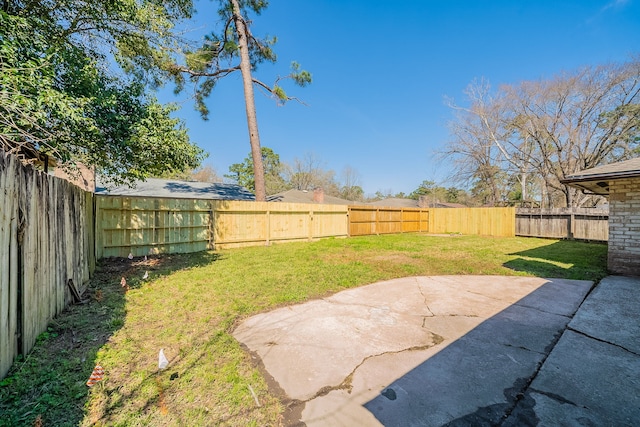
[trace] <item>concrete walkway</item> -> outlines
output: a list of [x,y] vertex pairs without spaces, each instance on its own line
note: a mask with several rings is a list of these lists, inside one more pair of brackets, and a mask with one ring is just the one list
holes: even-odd
[[272,388],[289,405],[284,425],[332,426],[549,425],[637,425],[640,417],[640,279],[608,276],[589,294],[593,283],[586,281],[495,276],[434,276],[397,279],[345,291],[326,298],[253,316],[238,326],[234,335],[263,367]]

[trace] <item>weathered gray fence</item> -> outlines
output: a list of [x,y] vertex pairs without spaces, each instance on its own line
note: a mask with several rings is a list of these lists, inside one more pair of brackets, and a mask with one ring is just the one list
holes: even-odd
[[520,236],[553,238],[604,241],[608,241],[608,209],[582,208],[565,208],[541,209],[519,208],[516,212],[516,235]]
[[40,172],[29,166],[22,165],[14,156],[6,155],[0,151],[0,362],[0,379],[5,375],[18,355],[29,353],[38,335],[47,329],[47,323],[73,300],[75,291],[81,292],[95,266],[93,219],[93,195],[82,190],[66,181]]

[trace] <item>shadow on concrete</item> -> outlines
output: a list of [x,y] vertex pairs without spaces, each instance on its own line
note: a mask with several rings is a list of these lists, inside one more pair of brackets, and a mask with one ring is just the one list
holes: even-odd
[[528,387],[590,289],[588,282],[571,282],[560,280],[551,280],[534,291],[474,328],[389,385],[376,397],[363,405],[369,411],[385,426],[419,425],[424,426],[482,426],[497,425],[505,421],[519,402],[518,415],[523,421],[517,425],[536,425],[538,421],[534,408],[535,400],[525,393]]

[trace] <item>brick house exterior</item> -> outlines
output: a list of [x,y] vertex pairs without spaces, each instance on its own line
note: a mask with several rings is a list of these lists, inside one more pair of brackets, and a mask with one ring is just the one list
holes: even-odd
[[630,160],[585,170],[567,177],[561,182],[579,188],[586,192],[602,195],[607,195],[609,199],[609,230],[608,253],[608,268],[611,273],[625,275],[640,276],[640,157]]

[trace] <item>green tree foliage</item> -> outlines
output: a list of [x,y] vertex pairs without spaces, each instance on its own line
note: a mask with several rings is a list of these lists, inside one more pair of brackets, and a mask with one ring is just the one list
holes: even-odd
[[190,181],[214,183],[222,183],[223,179],[211,165],[205,165],[196,169],[186,169],[182,171],[168,171],[153,177],[164,179],[171,179],[183,181]]
[[[171,117],[174,106],[162,105],[145,91],[147,78],[154,77],[149,61],[142,61],[143,56],[154,57],[164,42],[169,42],[169,33],[173,20],[188,15],[190,4],[175,1],[163,2],[163,6],[122,0],[118,1],[85,3],[60,0],[54,3],[42,1],[26,2],[3,2],[0,14],[0,141],[4,150],[19,151],[21,147],[32,147],[61,160],[63,166],[71,166],[76,162],[83,162],[116,183],[127,182],[170,171],[197,167],[204,157],[203,151],[190,142],[185,128],[180,121]],[[111,54],[115,55],[126,70],[134,72],[127,77],[112,70]]]
[[408,198],[416,200],[419,200],[419,197],[433,194],[436,188],[436,182],[428,180],[424,180],[418,187],[418,188],[409,194]]
[[[282,177],[282,166],[279,155],[270,148],[266,147],[262,147],[261,149],[266,181],[266,189],[268,195],[274,194],[290,188]],[[242,163],[236,163],[229,166],[229,174],[225,174],[224,177],[227,178],[251,191],[255,191],[254,171],[253,162],[253,158],[251,152]]]
[[424,180],[418,187],[416,190],[409,194],[408,198],[416,200],[422,200],[427,206],[436,203],[458,203],[468,205],[478,204],[476,201],[472,200],[469,194],[463,189],[451,186],[449,187],[438,186],[434,181],[428,180]]

